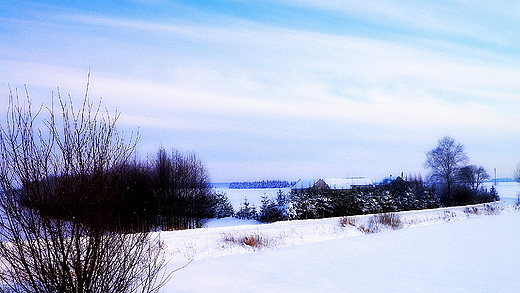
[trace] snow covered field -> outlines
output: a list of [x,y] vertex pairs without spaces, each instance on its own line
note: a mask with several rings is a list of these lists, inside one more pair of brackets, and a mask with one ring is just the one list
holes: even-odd
[[[520,232],[520,212],[515,211],[511,205],[520,189],[516,183],[500,183],[497,188],[504,202],[494,204],[495,209],[478,206],[480,211],[478,215],[465,208],[457,208],[402,212],[403,229],[393,230],[386,227],[382,233],[364,234],[358,227],[369,222],[370,215],[356,217],[356,226],[340,226],[340,218],[282,222],[260,225],[254,222],[246,222],[234,219],[221,219],[208,223],[208,228],[161,233],[167,247],[167,254],[171,259],[168,269],[173,270],[194,259],[187,267],[174,273],[164,292],[517,292],[520,287]],[[245,239],[253,239],[253,247],[240,243]],[[500,210],[500,214],[496,215],[493,210]]]

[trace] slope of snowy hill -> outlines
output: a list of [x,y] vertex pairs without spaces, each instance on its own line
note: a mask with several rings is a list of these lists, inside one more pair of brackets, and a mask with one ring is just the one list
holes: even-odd
[[382,233],[367,234],[372,215],[357,216],[341,223],[342,218],[292,221],[265,224],[228,218],[209,222],[207,228],[168,232],[164,232],[160,235],[166,246],[167,257],[171,259],[167,269],[173,270],[189,263],[186,267],[174,273],[164,289],[165,292],[516,292],[520,285],[517,273],[520,268],[520,256],[517,252],[520,245],[520,214],[513,205],[519,185],[510,184],[497,187],[504,201],[492,204],[418,211],[398,212],[402,224],[397,231],[383,224],[376,228]]
[[451,221],[445,224],[419,227],[357,237],[350,237],[272,250],[226,256],[195,261],[183,269],[175,273],[166,288],[165,292],[518,292],[520,281],[518,274],[520,267],[520,256],[518,252],[520,245],[520,213],[504,213],[497,216],[481,216],[462,221]]

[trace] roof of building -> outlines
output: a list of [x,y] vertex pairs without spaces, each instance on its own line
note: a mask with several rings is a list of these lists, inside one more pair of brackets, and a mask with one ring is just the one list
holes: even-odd
[[363,186],[372,185],[372,181],[368,178],[363,176],[351,176],[353,177],[333,178],[313,179],[299,180],[292,188],[298,189],[302,189],[309,188],[315,185],[319,181],[321,180],[328,185],[329,188],[334,189],[350,189],[354,186]]

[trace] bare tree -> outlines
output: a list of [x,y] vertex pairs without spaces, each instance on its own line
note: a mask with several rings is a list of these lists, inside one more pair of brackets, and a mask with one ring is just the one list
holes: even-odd
[[458,178],[462,183],[467,185],[473,190],[478,190],[481,186],[485,180],[489,179],[490,177],[483,166],[468,165],[464,167],[460,168]]
[[164,229],[184,229],[201,227],[205,219],[214,217],[215,195],[211,189],[209,177],[207,170],[200,160],[193,154],[184,155],[177,150],[173,150],[168,154],[165,149],[161,148],[157,153],[157,157],[153,165],[155,186],[154,191],[156,195],[156,201],[158,204],[158,224]]
[[77,109],[73,107],[72,97],[64,98],[58,93],[48,107],[40,107],[34,112],[28,93],[26,101],[10,90],[6,121],[1,127],[0,136],[0,292],[156,292],[164,283],[165,279],[159,277],[165,264],[163,245],[160,239],[148,232],[133,234],[120,233],[109,226],[111,215],[109,208],[118,198],[117,184],[122,176],[122,171],[138,140],[138,134],[126,141],[116,128],[119,113],[102,112],[101,101],[96,105],[89,101],[87,89],[81,106]]
[[446,189],[447,204],[452,206],[453,200],[453,188],[457,179],[456,177],[461,167],[465,165],[468,160],[468,158],[464,150],[464,146],[448,136],[446,136],[438,140],[438,144],[436,148],[429,151],[426,155],[425,167],[431,171],[430,176],[436,184],[441,186]]

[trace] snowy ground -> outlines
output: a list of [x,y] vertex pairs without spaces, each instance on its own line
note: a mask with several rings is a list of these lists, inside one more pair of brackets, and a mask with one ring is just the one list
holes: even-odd
[[[194,259],[187,267],[174,273],[164,292],[518,292],[520,281],[518,274],[520,267],[520,215],[511,205],[520,189],[516,183],[502,183],[496,188],[504,201],[493,205],[500,215],[488,215],[490,210],[478,205],[479,213],[475,214],[464,208],[440,209],[399,213],[403,223],[403,229],[393,230],[386,227],[382,233],[365,234],[358,228],[367,223],[370,216],[356,216],[356,226],[340,226],[340,218],[283,222],[259,225],[255,222],[225,219],[210,222],[207,228],[162,233],[161,237],[167,246],[167,254],[171,259],[168,269],[173,270]],[[248,236],[260,245],[253,247],[241,243]]]

